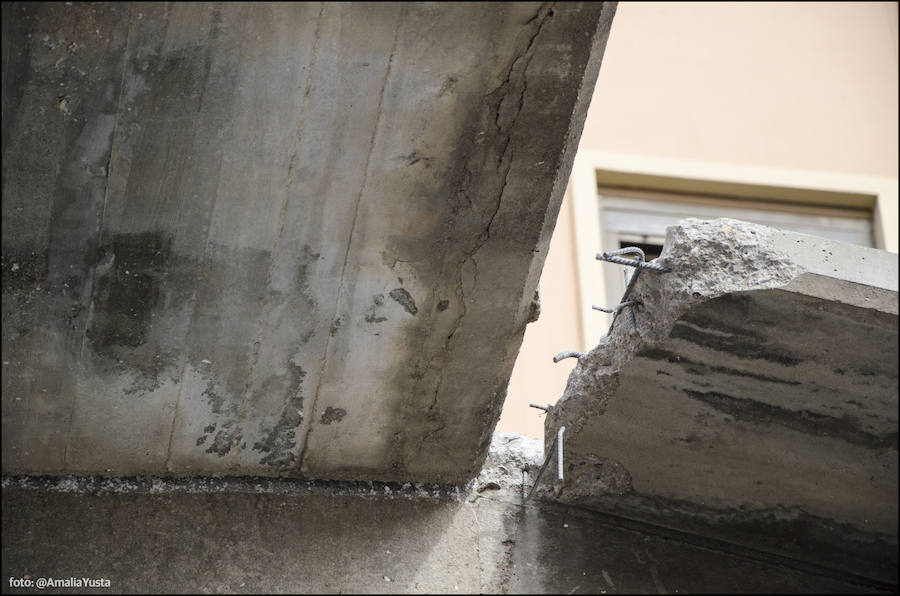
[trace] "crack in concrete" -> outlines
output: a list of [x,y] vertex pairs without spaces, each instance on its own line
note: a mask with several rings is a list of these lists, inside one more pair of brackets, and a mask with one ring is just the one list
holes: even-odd
[[[498,135],[505,137],[498,168],[506,161],[503,183],[498,194],[497,202],[481,238],[471,254],[479,251],[490,237],[491,228],[502,204],[503,197],[509,181],[509,176],[514,159],[509,149],[513,129],[524,107],[525,95],[527,91],[527,78],[526,73],[534,54],[532,50],[535,41],[540,34],[555,3],[544,3],[526,25],[530,25],[537,20],[537,25],[532,27],[533,31],[529,36],[526,47],[517,53],[510,65],[503,83],[486,97],[500,93],[501,97],[495,109],[495,116],[494,121]],[[503,108],[510,96],[510,88],[513,84],[512,80],[513,74],[520,61],[524,61],[514,86],[521,86],[521,90],[517,91],[518,99],[516,109],[505,126],[501,121]]]
[[[464,257],[457,262],[457,294],[462,308],[453,325],[445,343],[443,354],[449,353],[451,342],[468,311],[465,294],[463,269],[470,260],[473,266],[472,289],[476,288],[478,281],[478,266],[475,256],[490,239],[492,226],[502,206],[503,198],[507,188],[514,159],[510,148],[512,132],[524,106],[525,96],[527,89],[526,71],[534,55],[533,49],[535,41],[540,34],[555,3],[544,3],[526,24],[531,26],[531,31],[523,48],[516,51],[506,71],[504,81],[495,89],[483,97],[487,99],[500,96],[494,108],[494,123],[498,138],[503,138],[498,165],[498,171],[503,170],[503,182],[497,194],[497,198],[483,231],[476,237],[473,247],[464,253]],[[511,94],[511,88],[522,87],[516,91],[518,101],[514,113],[508,118],[503,118],[503,107]],[[444,370],[441,366],[438,370],[438,379],[428,411],[433,411],[437,405],[444,378]],[[471,179],[471,169],[466,165],[466,184],[456,195],[463,196],[471,206],[472,202],[464,191]],[[423,436],[419,444],[443,429],[443,425],[440,429],[434,430]],[[433,364],[439,355],[435,355],[429,361],[428,368],[434,368]],[[522,62],[521,70],[516,68]]]
[[[103,224],[105,219],[109,195],[109,182],[111,178],[111,166],[115,152],[116,134],[118,129],[125,87],[125,81],[129,66],[129,49],[131,45],[133,27],[129,23],[123,54],[123,69],[120,81],[119,96],[116,103],[116,116],[111,135],[109,155],[106,164],[106,183],[104,187],[104,198],[97,229],[97,247],[102,246]],[[87,342],[88,332],[94,316],[94,291],[96,287],[96,267],[91,269],[90,282],[90,287],[85,291],[89,298],[88,312],[85,320],[78,360],[79,366],[83,361],[84,350]],[[76,397],[72,397],[73,402],[69,418],[68,432],[64,449],[63,460],[63,469],[68,469],[72,426],[74,418]]]

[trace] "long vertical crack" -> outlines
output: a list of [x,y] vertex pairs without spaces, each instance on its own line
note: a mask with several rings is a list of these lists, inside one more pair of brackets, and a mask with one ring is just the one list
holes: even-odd
[[[442,351],[436,354],[429,360],[428,368],[438,369],[438,377],[428,411],[432,412],[437,407],[444,380],[444,366],[433,366],[436,359],[445,357],[450,351],[450,344],[468,312],[465,294],[463,269],[470,260],[473,268],[473,288],[477,287],[478,267],[475,256],[490,239],[492,226],[501,208],[508,184],[513,162],[513,152],[511,148],[512,133],[524,106],[527,83],[526,72],[534,55],[534,45],[553,9],[555,3],[544,3],[526,24],[532,28],[523,47],[516,52],[507,69],[503,82],[492,92],[483,97],[489,99],[499,96],[494,107],[494,122],[497,138],[502,140],[497,144],[502,144],[497,165],[498,171],[502,171],[503,180],[483,231],[477,236],[473,245],[456,264],[456,292],[462,308],[453,324]],[[423,435],[419,442],[420,447],[429,438],[447,426],[442,420],[435,429]],[[512,96],[516,99],[515,110],[509,117],[504,117],[504,107]],[[470,171],[467,166],[467,183],[471,178]],[[467,196],[463,189],[458,195]]]

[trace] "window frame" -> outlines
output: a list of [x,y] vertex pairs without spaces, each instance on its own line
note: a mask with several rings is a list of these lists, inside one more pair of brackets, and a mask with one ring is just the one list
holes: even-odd
[[576,156],[570,179],[574,240],[574,252],[579,284],[578,301],[584,351],[593,348],[608,329],[612,316],[591,309],[592,305],[610,306],[611,287],[618,288],[618,283],[609,284],[612,275],[621,275],[620,268],[608,266],[595,260],[596,253],[618,247],[614,238],[604,238],[598,207],[599,188],[611,186],[621,189],[674,192],[697,196],[713,194],[722,197],[735,197],[748,206],[757,202],[754,198],[765,197],[770,207],[790,210],[792,205],[804,204],[804,209],[843,209],[849,212],[871,212],[873,240],[876,248],[897,252],[897,233],[887,234],[884,223],[897,220],[898,182],[896,178],[862,176],[662,158],[581,149]]

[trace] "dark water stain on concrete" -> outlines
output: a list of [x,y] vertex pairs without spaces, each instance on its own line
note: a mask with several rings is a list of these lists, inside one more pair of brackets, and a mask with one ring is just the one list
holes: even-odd
[[373,305],[370,306],[364,317],[365,321],[369,323],[380,323],[388,320],[388,318],[383,316],[379,316],[379,309],[384,303],[384,298],[383,294],[378,294],[373,297]]
[[303,246],[302,254],[298,257],[297,264],[295,286],[300,295],[303,297],[308,307],[314,308],[316,304],[311,292],[309,284],[310,277],[313,264],[321,258],[321,254],[313,251],[308,244]]
[[100,248],[97,267],[105,270],[99,273],[95,295],[95,318],[87,334],[97,353],[108,354],[113,346],[136,347],[145,343],[151,322],[151,314],[160,296],[160,287],[163,282],[164,266],[170,254],[172,238],[157,232],[147,232],[136,234],[117,234],[111,239],[110,243]]
[[[220,430],[216,434],[211,445],[206,449],[206,453],[214,453],[222,457],[229,453],[233,447],[239,443],[241,438],[235,421],[237,417],[237,406],[230,402],[226,408],[227,399],[214,389],[213,383],[209,381],[203,395],[207,400],[214,415],[226,416],[230,418],[221,424]],[[204,427],[204,432],[211,433],[219,423]]]
[[346,411],[342,408],[337,408],[327,407],[320,419],[320,423],[327,425],[335,422],[339,422],[346,416]]
[[[166,311],[179,308],[188,295],[179,289],[185,282],[185,272],[192,266],[186,260],[172,254],[172,235],[160,232],[113,235],[108,242],[92,251],[88,259],[96,277],[93,299],[93,316],[86,331],[88,344],[94,352],[120,371],[125,370],[134,376],[132,384],[124,390],[126,394],[142,394],[160,387],[163,370],[176,365],[179,355],[179,349],[160,344],[160,339],[151,339],[151,332],[155,324],[161,324]],[[77,326],[76,317],[82,314],[75,304],[71,313],[66,313],[72,326]],[[77,280],[67,280],[66,284],[75,287]]]
[[240,437],[234,427],[234,422],[230,421],[225,424],[223,429],[217,432],[209,448],[205,452],[223,457],[228,454],[235,445],[240,441]]
[[760,359],[792,367],[798,365],[800,361],[766,343],[765,339],[749,332],[745,329],[726,329],[718,322],[696,316],[683,318],[693,326],[688,326],[681,321],[677,322],[671,332],[671,337],[684,340],[706,348],[728,353],[749,360]]
[[276,467],[290,467],[295,465],[296,455],[292,451],[296,446],[296,432],[304,417],[302,412],[304,401],[302,393],[302,384],[307,373],[303,368],[289,359],[287,364],[290,381],[285,399],[285,404],[278,422],[272,428],[267,431],[267,437],[253,444],[252,449],[267,454],[260,460],[260,464]]
[[332,321],[329,331],[330,336],[334,337],[337,333],[341,326],[343,322],[343,317],[339,317]]
[[402,306],[410,314],[414,316],[418,313],[418,309],[413,298],[405,288],[396,288],[389,293],[390,298],[391,298]]
[[684,393],[691,398],[702,402],[741,421],[757,424],[776,424],[795,431],[819,437],[826,436],[840,439],[870,449],[898,449],[898,433],[894,432],[881,435],[869,433],[857,427],[848,416],[838,418],[804,410],[792,410],[771,404],[751,399],[736,397],[716,392],[701,392],[684,389]]
[[[798,381],[787,380],[727,367],[711,365],[691,360],[679,354],[664,349],[652,347],[643,349],[637,356],[658,361],[665,361],[680,365],[691,374],[702,376],[712,372],[720,373],[725,375],[745,377],[767,382],[791,385],[801,385],[802,383]],[[657,373],[666,374],[661,371]]]

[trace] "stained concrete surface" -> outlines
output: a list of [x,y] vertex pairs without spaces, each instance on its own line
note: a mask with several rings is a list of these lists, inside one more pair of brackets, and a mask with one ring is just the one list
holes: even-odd
[[526,324],[536,313],[535,291],[615,10],[615,3],[59,3],[3,3],[2,385],[2,464],[4,473],[134,475],[259,475],[463,483],[476,475],[484,458]]
[[687,220],[669,229],[660,262],[672,269],[671,273],[642,272],[630,297],[639,301],[634,321],[623,311],[610,334],[575,367],[563,398],[547,416],[545,442],[549,445],[564,424],[564,481],[553,487],[554,494],[563,501],[789,555],[893,583],[897,581],[898,488],[897,257],[888,253],[726,219],[710,221]]
[[[91,577],[111,580],[109,590],[54,589],[49,592],[349,593],[885,593],[891,586],[683,534],[661,532],[658,528],[552,502],[522,501],[522,471],[534,474],[541,461],[541,441],[497,432],[482,474],[467,487],[259,478],[208,479],[136,478],[132,479],[3,477],[3,578]],[[3,584],[3,593],[34,593]]]

